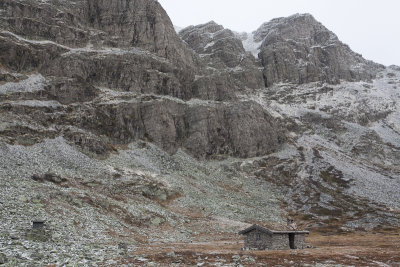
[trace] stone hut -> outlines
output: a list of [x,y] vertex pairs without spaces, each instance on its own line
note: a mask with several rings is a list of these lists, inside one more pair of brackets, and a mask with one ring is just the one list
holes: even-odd
[[267,229],[258,225],[254,225],[238,233],[245,236],[244,248],[249,249],[268,250],[303,249],[306,247],[305,236],[310,233],[307,231],[286,230],[282,231],[275,231]]
[[39,219],[36,219],[32,220],[32,229],[40,229],[44,228],[45,224],[45,220]]

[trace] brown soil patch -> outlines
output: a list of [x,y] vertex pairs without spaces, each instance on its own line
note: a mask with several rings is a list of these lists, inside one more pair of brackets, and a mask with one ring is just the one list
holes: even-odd
[[[155,262],[159,264],[158,266],[195,266],[200,263],[200,266],[221,266],[235,263],[239,263],[245,266],[313,266],[319,263],[330,265],[339,264],[350,266],[400,266],[400,232],[393,232],[391,233],[356,233],[336,235],[322,235],[318,233],[312,234],[307,238],[307,243],[313,247],[302,250],[256,251],[247,251],[241,250],[244,242],[240,239],[232,236],[230,240],[224,240],[208,242],[176,243],[155,243],[144,246],[140,248],[132,255],[120,259],[119,264],[129,264],[133,266],[144,266],[149,262]],[[141,261],[144,257],[148,261]]]

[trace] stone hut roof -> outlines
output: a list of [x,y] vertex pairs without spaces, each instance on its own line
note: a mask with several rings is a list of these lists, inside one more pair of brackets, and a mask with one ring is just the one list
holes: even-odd
[[41,218],[34,218],[33,220],[32,218],[32,223],[44,223],[47,221]]
[[270,230],[261,226],[255,224],[239,232],[238,234],[243,235],[253,230],[258,230],[265,233],[272,235],[273,234],[292,234],[290,233],[299,234],[309,234],[309,231],[304,231],[286,230],[278,231],[274,230]]

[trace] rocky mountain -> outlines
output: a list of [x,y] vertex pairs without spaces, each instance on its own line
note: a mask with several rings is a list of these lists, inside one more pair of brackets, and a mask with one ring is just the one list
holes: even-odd
[[[179,32],[181,37],[200,57],[200,62],[202,67],[194,83],[195,90],[201,92],[207,92],[207,95],[200,93],[194,96],[201,98],[217,100],[221,101],[235,99],[237,92],[247,88],[255,89],[264,87],[264,83],[261,64],[249,53],[245,51],[242,41],[237,37],[235,33],[228,29],[226,29],[212,21],[203,25],[191,26],[184,29]],[[208,88],[208,90],[201,89]]]
[[335,34],[330,31],[308,14],[298,14],[287,18],[278,18],[264,24],[256,30],[253,37],[255,42],[261,42],[259,58],[263,61],[265,82],[266,87],[278,82],[288,82],[300,84],[311,82],[320,81],[331,83],[337,83],[341,80],[353,81],[368,80],[374,78],[377,72],[383,69],[384,67],[373,62],[366,60],[360,55],[354,52],[346,45],[341,42]]
[[[132,252],[142,245],[153,242],[207,241],[213,238],[231,236],[249,222],[279,227],[288,215],[295,217],[300,225],[314,230],[345,231],[399,228],[400,135],[399,106],[400,67],[385,67],[362,58],[310,15],[304,14],[271,20],[252,33],[236,33],[214,22],[183,28],[177,34],[167,14],[156,0],[117,1],[5,0],[0,2],[0,186],[4,193],[0,195],[0,223],[6,230],[0,233],[0,259],[21,266],[33,261],[40,264],[93,262],[100,265],[113,265],[122,252]],[[46,230],[40,233],[31,230],[29,224],[35,218],[47,219]]]
[[[42,83],[28,96],[4,96],[11,108],[3,118],[11,122],[17,120],[23,125],[5,127],[10,143],[19,143],[14,140],[20,134],[28,134],[27,138],[35,142],[42,137],[62,135],[71,126],[94,132],[97,136],[104,135],[115,143],[124,143],[145,138],[155,143],[169,152],[175,152],[181,145],[198,158],[218,154],[228,154],[242,156],[256,156],[273,151],[279,144],[276,122],[255,103],[240,103],[232,107],[224,103],[214,103],[212,108],[205,108],[203,103],[184,103],[179,99],[188,100],[197,95],[212,100],[219,97],[210,96],[216,89],[196,80],[195,73],[199,73],[198,58],[178,37],[168,17],[157,1],[121,2],[76,1],[69,3],[30,1],[4,1],[2,5],[3,13],[1,25],[5,28],[1,33],[1,59],[3,70],[11,80],[29,82],[25,87],[30,87],[29,81]],[[38,118],[15,119],[26,114],[24,100],[37,100],[52,110],[56,107],[47,100],[53,100],[69,106],[59,106],[57,115],[50,124],[60,126],[56,132],[47,130],[50,126],[45,114],[38,112]],[[96,139],[92,153],[102,153],[106,151],[106,143]],[[74,31],[81,32],[82,38],[74,37],[80,34],[67,35],[61,25],[75,25]],[[89,139],[78,132],[68,134],[70,140]],[[22,105],[24,110],[19,115],[14,109]],[[237,137],[251,134],[257,137],[243,139]],[[238,128],[237,124],[247,123],[247,128]],[[51,28],[59,29],[60,33],[52,34]],[[31,19],[39,26],[32,29]],[[56,34],[66,39],[57,39]],[[224,84],[222,90],[228,90]]]

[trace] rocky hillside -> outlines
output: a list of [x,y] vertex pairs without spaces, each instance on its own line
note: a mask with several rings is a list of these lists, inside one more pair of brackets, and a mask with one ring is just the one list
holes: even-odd
[[[0,233],[0,260],[11,265],[23,265],[33,261],[41,264],[92,263],[110,265],[123,253],[128,253],[149,242],[178,242],[203,241],[231,236],[251,222],[280,227],[288,215],[296,217],[299,225],[315,230],[344,231],[379,229],[395,229],[399,228],[400,136],[399,106],[400,68],[383,66],[364,59],[308,14],[271,20],[252,33],[236,33],[213,22],[185,28],[177,34],[168,16],[156,0],[115,1],[5,0],[0,2],[0,185],[4,193],[0,195],[0,222],[6,230]],[[33,218],[47,219],[45,231],[35,232],[29,228]]]

